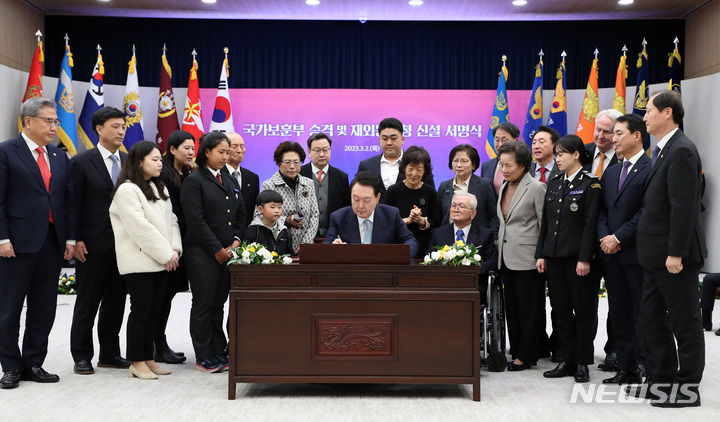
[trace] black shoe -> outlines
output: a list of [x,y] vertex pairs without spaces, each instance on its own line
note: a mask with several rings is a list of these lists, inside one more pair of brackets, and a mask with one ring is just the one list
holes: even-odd
[[555,369],[548,371],[544,372],[543,375],[546,378],[557,378],[574,375],[575,371],[575,365],[571,365],[565,362],[562,362],[557,365]]
[[223,365],[223,370],[229,370],[229,360],[228,356],[223,353],[216,355],[216,359],[219,363]]
[[537,365],[537,362],[525,362],[522,364],[515,364],[514,361],[509,361],[507,366],[507,370],[510,371],[522,371],[526,369],[530,369],[532,366]]
[[130,361],[125,359],[121,356],[117,356],[106,361],[105,359],[99,360],[97,366],[99,367],[108,368],[127,369],[131,365]]
[[[168,350],[173,354],[177,356],[182,358],[186,358],[184,352],[177,352],[173,350],[168,346]],[[184,362],[187,359],[183,359]]]
[[590,378],[589,375],[588,366],[583,364],[579,364],[581,365],[577,365],[574,375],[575,382],[581,383],[585,382],[589,382]]
[[23,369],[20,375],[20,379],[24,381],[31,381],[41,383],[53,383],[59,381],[59,377],[55,374],[51,374],[46,371],[39,365],[32,366],[34,367]]
[[600,371],[607,372],[616,372],[619,370],[618,369],[617,365],[609,365],[605,363],[600,363],[602,364],[598,364],[598,368]]
[[76,374],[85,375],[94,374],[94,369],[90,361],[86,360],[82,360],[77,362],[74,364],[74,373]]
[[660,397],[651,391],[653,385],[653,381],[646,378],[645,382],[640,385],[632,385],[626,386],[624,390],[627,395],[639,398],[650,399],[656,400]]
[[619,371],[614,377],[603,379],[602,384],[642,384],[642,376],[639,369],[634,371]]
[[718,329],[715,333],[716,336],[720,336],[720,329]]
[[19,386],[19,382],[21,378],[21,370],[12,370],[10,371],[4,372],[4,374],[0,380],[0,389],[11,389],[15,388]]
[[156,343],[154,353],[154,360],[157,362],[162,362],[170,364],[180,364],[184,362],[188,358],[175,354],[165,343],[164,347],[160,344]]
[[662,399],[657,399],[651,400],[650,404],[655,407],[668,408],[697,407],[701,406],[700,394],[694,390],[694,396],[687,395],[678,391],[676,394],[671,394],[667,395]]
[[712,311],[701,310],[702,316],[702,321],[703,329],[706,331],[712,331]]

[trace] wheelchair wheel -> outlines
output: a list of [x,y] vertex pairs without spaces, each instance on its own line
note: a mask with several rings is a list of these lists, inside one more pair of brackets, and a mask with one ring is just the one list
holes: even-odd
[[483,307],[482,316],[482,333],[483,337],[482,346],[482,355],[483,361],[488,370],[495,372],[503,371],[507,366],[507,360],[505,355],[506,347],[506,336],[504,306],[504,298],[502,284],[495,274],[491,273],[488,281],[487,304]]

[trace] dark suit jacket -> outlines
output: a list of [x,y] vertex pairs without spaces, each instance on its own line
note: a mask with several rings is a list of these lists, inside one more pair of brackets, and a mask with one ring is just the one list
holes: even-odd
[[[491,230],[496,237],[499,227],[499,222],[496,209],[497,199],[494,188],[491,181],[473,174],[469,180],[468,192],[476,196],[478,203],[476,215],[472,222],[473,226],[478,225]],[[450,208],[454,192],[453,187],[453,178],[442,182],[438,190],[438,198],[441,208],[442,217],[441,224],[446,224],[449,222]]]
[[237,180],[227,174],[223,173],[222,186],[206,167],[201,167],[183,180],[181,202],[187,226],[185,241],[188,246],[198,246],[211,256],[220,250],[232,244],[235,237],[242,240],[246,227],[246,220],[244,204],[238,188]]
[[49,193],[46,188],[38,166],[23,137],[20,136],[0,143],[0,239],[10,239],[15,253],[34,253],[39,251],[43,245],[47,235],[50,210],[52,209],[56,234],[62,254],[68,239],[75,239],[77,227],[77,218],[67,154],[53,145],[47,145],[47,154],[50,163],[51,179]]
[[[585,144],[585,148],[591,158],[594,158],[596,151],[596,145],[594,142],[592,143]],[[606,172],[611,167],[623,161],[618,159],[614,151],[610,159],[610,162],[603,172]],[[590,163],[583,166],[583,170],[588,171],[586,172],[591,172],[592,168],[592,160]]]
[[650,172],[644,186],[643,201],[644,210],[638,223],[637,234],[637,250],[640,264],[647,269],[664,269],[667,256],[678,256],[683,258],[683,264],[689,263],[702,264],[707,254],[705,235],[700,223],[700,208],[702,177],[702,166],[700,157],[694,144],[679,128],[665,145]]
[[[239,166],[243,186],[239,187],[244,204],[244,208],[247,224],[251,221],[256,209],[256,199],[259,193],[260,186],[259,177],[257,174],[241,166]],[[221,169],[221,173],[231,175],[226,166]],[[233,180],[237,182],[236,178],[232,177]]]
[[[621,243],[621,250],[614,255],[622,264],[638,264],[636,243],[637,225],[642,213],[642,193],[645,182],[652,166],[650,158],[644,153],[629,172],[620,190],[618,192],[618,184],[623,165],[607,167],[601,182],[603,192],[598,221],[598,240],[613,233]],[[611,256],[602,253],[601,257],[604,262],[608,262]]]
[[[546,184],[552,179],[559,175],[564,174],[564,171],[559,170],[559,169],[556,162],[555,164],[549,175],[547,173],[546,176]],[[531,164],[530,174],[534,177],[536,173],[537,164],[534,160]]]
[[[372,234],[372,244],[409,244],[411,248],[410,256],[416,256],[419,247],[418,243],[403,221],[397,208],[381,204],[378,204],[375,209]],[[329,228],[323,243],[330,244],[340,235],[341,240],[347,243],[361,243],[359,227],[357,215],[353,212],[352,207],[348,206],[336,211],[330,215],[330,223]]]
[[[328,215],[339,209],[350,205],[350,192],[348,179],[348,175],[341,170],[332,166],[328,165],[327,176],[329,177],[328,196]],[[312,174],[312,165],[309,163],[301,167],[301,175],[309,178],[314,181],[316,180],[315,175]]]
[[[381,154],[371,157],[360,162],[358,168],[358,172],[365,171],[371,172],[377,175],[380,181],[381,204],[383,201],[386,193],[386,189],[381,177],[381,165],[380,167],[381,159],[383,154]],[[427,173],[429,174],[425,174],[422,180],[425,183],[435,187],[434,178],[432,172]],[[401,182],[406,178],[403,172],[399,172],[395,183]]]
[[[101,154],[96,147],[74,156],[70,162],[70,170],[72,178],[78,215],[78,222],[77,241],[84,241],[89,253],[108,251],[114,249],[114,237],[108,212],[111,202],[114,185]],[[120,151],[120,166],[126,161],[127,154]]]
[[487,160],[481,164],[481,177],[489,179],[491,183],[494,181],[495,171],[499,159],[497,157],[492,159]]
[[[498,256],[493,233],[488,229],[472,223],[465,243],[475,245],[483,261],[481,265],[481,272],[496,271],[498,263]],[[436,246],[452,245],[455,241],[456,237],[454,230],[454,225],[451,223],[436,228],[432,230],[431,237],[427,253],[433,252]]]

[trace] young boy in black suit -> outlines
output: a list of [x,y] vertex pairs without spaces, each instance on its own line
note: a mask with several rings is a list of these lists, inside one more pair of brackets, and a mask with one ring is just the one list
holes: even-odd
[[291,244],[291,236],[285,225],[279,219],[282,214],[283,198],[276,190],[266,190],[259,193],[256,200],[257,210],[260,214],[252,221],[246,230],[244,238],[247,242],[256,242],[261,244],[266,247],[269,251],[275,252],[280,255],[288,254],[292,254],[293,250]]

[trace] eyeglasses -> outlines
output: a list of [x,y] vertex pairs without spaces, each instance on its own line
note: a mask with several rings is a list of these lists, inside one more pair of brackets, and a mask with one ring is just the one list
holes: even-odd
[[450,208],[454,209],[458,209],[462,211],[469,210],[473,209],[466,206],[463,204],[458,204],[452,203],[454,204],[451,204]]
[[452,162],[453,165],[455,165],[459,163],[465,165],[469,164],[471,161],[468,159],[453,159]]
[[285,160],[281,161],[281,164],[287,166],[299,166],[301,163],[301,161],[297,160]]
[[59,119],[55,119],[47,117],[32,116],[28,116],[32,118],[37,118],[42,120],[47,123],[47,124],[52,126],[53,125],[58,126],[62,123],[61,122]]
[[331,149],[329,148],[311,148],[310,151],[317,154],[321,153],[325,154],[329,154],[331,151]]

